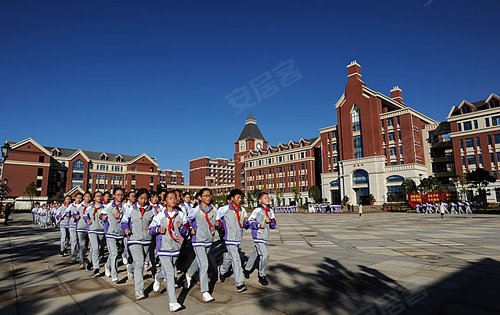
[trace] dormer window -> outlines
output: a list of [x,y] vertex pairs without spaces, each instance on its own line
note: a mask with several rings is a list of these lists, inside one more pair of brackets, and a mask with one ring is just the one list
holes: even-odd
[[52,148],[51,155],[55,157],[62,155],[61,154],[61,153],[59,149],[58,148],[54,148],[53,150]]
[[115,159],[116,162],[123,162],[123,159],[121,155],[117,155]]
[[107,157],[106,153],[102,153],[100,156],[100,160],[104,161],[108,160],[108,155]]

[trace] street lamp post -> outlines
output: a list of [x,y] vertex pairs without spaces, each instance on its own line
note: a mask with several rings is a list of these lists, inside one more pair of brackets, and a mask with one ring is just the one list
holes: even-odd
[[[7,178],[0,178],[0,205],[4,204],[3,203],[3,200],[7,197],[8,189],[8,180]],[[7,141],[6,141],[2,147],[1,146],[2,162],[5,166],[5,161],[8,157],[10,153],[11,149],[11,148]],[[2,177],[3,177],[3,171],[2,173]]]
[[1,146],[1,150],[3,161],[5,161],[8,157],[10,153],[11,149],[11,148],[7,141],[6,141],[2,147]]

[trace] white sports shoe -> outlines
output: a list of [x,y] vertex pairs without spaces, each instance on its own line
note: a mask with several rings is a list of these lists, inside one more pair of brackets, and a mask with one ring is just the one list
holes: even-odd
[[128,260],[127,257],[123,256],[122,255],[122,259],[123,265],[127,265],[128,264]]
[[209,302],[214,301],[214,299],[210,293],[208,292],[203,292],[203,293],[202,297],[204,302]]
[[136,291],[135,294],[136,299],[139,300],[145,298],[145,296],[143,292],[141,291]]
[[133,273],[127,271],[127,276],[129,280],[134,279],[134,277]]
[[111,277],[111,273],[110,268],[106,267],[105,268],[105,276],[107,277]]
[[153,286],[153,290],[154,292],[158,292],[160,289],[161,282],[160,281],[158,278],[158,274],[159,273],[155,274],[155,280]]
[[118,278],[117,277],[113,277],[112,280],[112,281],[116,283],[117,281],[118,283]]
[[169,303],[169,308],[170,312],[175,312],[183,307],[182,306],[182,305],[178,303]]

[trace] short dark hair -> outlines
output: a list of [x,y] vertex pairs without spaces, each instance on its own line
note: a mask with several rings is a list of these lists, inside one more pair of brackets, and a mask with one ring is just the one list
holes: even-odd
[[150,196],[158,196],[158,193],[157,192],[152,190],[151,192],[150,190]]
[[197,196],[201,197],[205,191],[209,191],[210,193],[211,194],[212,194],[210,189],[205,187],[205,188],[200,189],[197,195]]
[[260,193],[259,193],[258,198],[259,200],[262,196],[267,195],[268,195],[268,193],[264,191]]
[[124,189],[120,187],[115,187],[113,190],[113,195],[116,194],[117,191],[121,191],[124,192]]
[[103,196],[106,195],[110,195],[111,197],[111,193],[109,191],[105,191],[103,194]]
[[149,199],[150,197],[150,193],[148,189],[144,188],[140,188],[136,193],[136,197],[138,197],[144,194],[146,194]]
[[184,192],[183,195],[183,197],[188,196],[188,195],[191,196],[190,192]]
[[130,191],[126,193],[126,197],[129,198],[131,193],[133,193],[137,195],[137,193],[133,190],[131,191]]
[[228,197],[231,198],[232,198],[238,195],[242,196],[244,195],[242,191],[242,190],[236,188],[231,190]]
[[83,198],[83,193],[79,192],[77,193],[76,193],[75,197],[81,195]]

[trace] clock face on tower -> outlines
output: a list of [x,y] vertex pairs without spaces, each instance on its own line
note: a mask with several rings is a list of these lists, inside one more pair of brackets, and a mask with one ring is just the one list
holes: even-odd
[[241,150],[244,150],[245,146],[244,144],[241,144],[240,147]]
[[257,145],[257,149],[260,150],[261,149],[261,145],[259,142]]

